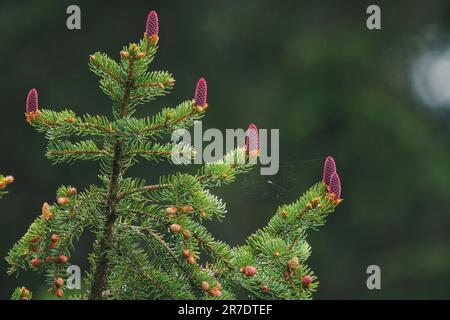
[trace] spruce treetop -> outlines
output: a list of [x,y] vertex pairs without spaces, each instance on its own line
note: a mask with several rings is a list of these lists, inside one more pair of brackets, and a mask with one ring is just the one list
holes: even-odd
[[[11,249],[6,259],[9,265],[8,274],[15,274],[22,270],[31,270],[43,275],[51,293],[61,299],[67,292],[67,268],[76,243],[84,232],[91,232],[96,237],[88,260],[91,268],[83,274],[83,287],[74,297],[82,299],[230,299],[245,297],[255,299],[310,299],[317,286],[317,278],[305,263],[312,250],[306,240],[307,230],[316,228],[324,224],[326,216],[341,202],[341,187],[334,160],[329,157],[325,163],[322,181],[315,184],[294,203],[281,206],[266,226],[252,234],[243,245],[233,248],[213,236],[204,225],[205,221],[222,219],[227,212],[223,201],[211,193],[211,189],[235,181],[236,177],[251,170],[259,153],[259,129],[252,123],[247,130],[246,143],[227,154],[222,161],[207,163],[195,174],[176,172],[147,183],[142,179],[127,176],[128,169],[140,161],[171,161],[173,155],[193,157],[195,152],[192,147],[174,148],[174,143],[165,141],[174,130],[188,128],[204,116],[207,108],[207,81],[203,78],[199,78],[192,98],[143,118],[133,116],[136,108],[168,93],[175,84],[174,76],[166,71],[148,71],[156,53],[159,37],[159,22],[157,13],[153,10],[148,14],[143,39],[121,48],[118,62],[100,51],[89,55],[89,67],[100,79],[100,89],[112,100],[111,115],[79,115],[71,110],[58,111],[38,107],[38,90],[31,89],[26,100],[26,121],[49,141],[45,155],[55,164],[94,161],[99,163],[99,183],[79,190],[72,186],[60,186],[53,203],[44,202],[39,215],[22,238]],[[12,299],[31,299],[31,292],[26,287],[19,287],[13,292]]]

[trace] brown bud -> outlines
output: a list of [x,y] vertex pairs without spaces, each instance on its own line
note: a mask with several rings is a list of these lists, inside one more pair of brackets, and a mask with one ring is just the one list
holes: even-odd
[[68,198],[64,197],[60,197],[57,199],[57,203],[62,206],[68,205],[70,202],[70,200]]
[[51,220],[53,216],[51,212],[50,211],[50,207],[48,203],[46,202],[45,202],[42,207],[42,217],[47,220]]
[[54,242],[58,242],[60,240],[60,236],[57,234],[52,234],[51,237],[51,241]]
[[58,257],[59,262],[63,263],[67,263],[68,261],[68,257],[64,255],[62,255]]
[[175,224],[175,223],[171,225],[170,224],[170,228],[171,232],[175,233],[179,233],[182,229],[182,228],[179,224]]
[[92,62],[96,60],[94,59],[96,59],[94,55],[89,55],[89,60]]
[[63,278],[59,277],[55,279],[55,285],[58,287],[60,287],[64,285],[64,283],[65,283]]
[[295,269],[299,264],[299,260],[297,256],[293,257],[288,263],[288,266],[291,271]]
[[290,272],[289,271],[285,271],[283,274],[284,278],[287,279],[289,278],[290,274]]
[[212,297],[217,297],[221,296],[221,291],[216,289],[211,290],[209,291],[209,295]]
[[178,209],[175,207],[168,207],[167,209],[166,207],[166,212],[169,217],[170,217],[177,213]]
[[263,293],[268,293],[270,290],[268,286],[266,285],[264,285],[261,290],[262,290]]
[[54,257],[52,256],[47,256],[45,259],[46,262],[52,262],[54,259]]
[[31,265],[36,268],[37,267],[41,264],[42,260],[41,262],[41,259],[37,258],[33,258],[31,261]]
[[57,247],[58,243],[59,242],[52,242],[47,246],[51,249],[55,249]]
[[73,187],[70,187],[69,189],[68,187],[67,194],[69,197],[73,196],[77,193],[77,189]]
[[185,240],[188,240],[192,235],[192,233],[188,230],[183,230],[183,236]]
[[288,212],[286,211],[282,211],[281,213],[281,217],[286,218],[288,217]]
[[30,291],[25,287],[21,287],[19,292],[20,296],[20,300],[29,300],[30,296]]
[[130,47],[130,49],[132,52],[136,52],[138,49],[138,45],[137,47],[136,43],[132,43]]
[[187,259],[187,263],[191,265],[196,263],[196,260],[194,256],[190,255]]
[[76,118],[70,117],[66,118],[65,117],[63,121],[67,123],[75,123],[77,121]]
[[136,58],[140,59],[144,57],[145,56],[145,52],[141,52],[137,54],[136,57]]
[[207,281],[203,281],[201,285],[202,289],[202,290],[207,291],[209,290],[210,286],[208,282]]
[[320,199],[321,198],[317,197],[311,200],[311,204],[314,206],[317,206],[319,204],[320,200]]
[[184,205],[182,209],[183,213],[189,213],[193,211],[194,209],[193,207],[189,205]]
[[274,255],[276,257],[280,257],[281,256],[280,252],[274,252],[273,256]]
[[190,255],[190,250],[186,249],[184,249],[182,254],[183,254],[184,257],[188,258]]
[[303,277],[302,280],[303,285],[308,286],[313,282],[313,278],[309,275],[307,275]]
[[313,207],[312,203],[310,202],[306,205],[305,209],[308,210],[312,209]]
[[129,58],[129,52],[123,50],[121,51],[120,52],[121,57],[125,58],[125,59]]
[[244,274],[247,276],[253,276],[257,273],[257,269],[253,266],[246,266],[244,269]]
[[168,79],[167,82],[170,86],[171,85],[175,83],[175,79]]
[[62,288],[57,288],[55,291],[56,296],[60,298],[64,295],[64,292]]
[[12,176],[7,176],[3,179],[4,181],[7,185],[13,183],[14,181],[14,177]]

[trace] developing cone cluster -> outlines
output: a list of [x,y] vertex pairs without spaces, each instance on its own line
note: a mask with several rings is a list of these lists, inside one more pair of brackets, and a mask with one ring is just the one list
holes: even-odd
[[334,202],[338,204],[342,201],[341,196],[341,185],[340,178],[336,170],[336,166],[334,158],[330,156],[328,156],[325,161],[324,165],[323,176],[323,183],[327,188],[330,197]]

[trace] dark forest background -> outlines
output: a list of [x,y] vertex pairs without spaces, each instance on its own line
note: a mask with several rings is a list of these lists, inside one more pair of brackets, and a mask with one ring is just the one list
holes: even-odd
[[[160,50],[151,68],[170,70],[177,81],[173,93],[140,108],[139,115],[151,114],[192,96],[196,81],[201,75],[208,79],[210,107],[204,120],[204,128],[246,128],[251,121],[263,128],[280,128],[280,173],[276,176],[259,176],[258,170],[233,184],[213,191],[227,202],[229,212],[223,223],[211,223],[210,228],[217,237],[233,245],[241,244],[246,237],[267,222],[279,204],[291,202],[321,177],[323,159],[330,153],[336,158],[342,181],[344,202],[321,230],[310,235],[313,253],[309,263],[321,279],[317,299],[450,298],[450,113],[445,75],[441,75],[438,90],[430,90],[433,68],[416,66],[428,50],[436,58],[450,46],[450,2],[444,0],[412,1],[198,1],[4,1],[0,5],[0,172],[17,177],[8,196],[0,201],[0,256],[4,256],[38,214],[44,201],[53,201],[58,186],[71,184],[80,189],[97,182],[97,164],[84,162],[53,166],[45,157],[45,139],[24,122],[25,97],[29,89],[35,87],[39,90],[40,106],[57,110],[70,107],[78,113],[110,114],[110,100],[99,90],[97,79],[87,68],[88,54],[101,50],[117,58],[122,45],[139,39],[143,34],[147,12],[156,9],[160,19]],[[32,273],[22,273],[19,280],[6,276],[6,262],[0,262],[0,298],[6,299],[17,285],[28,285],[38,298],[46,296],[42,277]],[[159,175],[183,168],[142,163],[128,173],[156,183]],[[366,27],[366,7],[377,3],[382,9],[382,31],[369,31]],[[69,31],[66,27],[66,9],[69,4],[79,4],[82,14],[82,30]],[[369,291],[366,286],[366,267],[372,264],[380,265],[382,274],[382,290]],[[86,258],[92,239],[86,234],[70,261],[86,269]],[[437,102],[426,96],[427,92],[445,97]]]

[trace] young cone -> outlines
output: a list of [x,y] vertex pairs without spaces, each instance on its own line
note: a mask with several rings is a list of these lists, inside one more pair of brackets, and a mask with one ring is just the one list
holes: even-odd
[[329,190],[331,198],[337,203],[340,203],[341,201],[341,184],[339,174],[338,176],[337,172],[334,172],[331,176]]
[[325,161],[324,165],[323,174],[323,180],[322,180],[325,185],[328,186],[330,185],[330,180],[333,173],[336,172],[336,166],[334,158],[330,156],[328,156]]
[[27,96],[26,103],[26,114],[25,112],[26,121],[30,124],[31,124],[38,114],[39,110],[38,109],[38,95],[37,90],[34,88],[29,91],[29,92]]
[[258,129],[255,124],[250,124],[247,131],[246,138],[246,145],[245,147],[246,151],[249,155],[250,159],[256,158],[259,154],[259,134]]
[[156,12],[155,11],[151,11],[148,15],[146,25],[146,29],[144,35],[145,37],[149,39],[152,43],[157,44],[157,43],[159,39],[158,32],[159,34],[159,27],[158,16]]
[[206,80],[202,77],[197,83],[194,99],[194,104],[200,112],[205,110],[208,106],[207,101],[207,84]]

